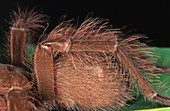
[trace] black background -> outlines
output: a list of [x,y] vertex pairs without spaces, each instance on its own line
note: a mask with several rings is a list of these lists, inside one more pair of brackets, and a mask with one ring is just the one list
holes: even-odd
[[129,0],[114,0],[108,1],[104,0],[92,1],[85,1],[81,0],[74,2],[76,1],[71,0],[67,1],[51,0],[1,0],[0,3],[0,36],[2,41],[3,34],[2,29],[7,26],[6,25],[4,21],[5,19],[9,19],[9,14],[12,10],[16,8],[17,4],[18,3],[22,5],[23,6],[27,6],[31,7],[38,6],[43,12],[49,16],[51,21],[49,30],[50,29],[54,28],[57,24],[58,18],[65,14],[67,15],[66,21],[67,20],[73,18],[77,18],[79,15],[80,19],[80,20],[85,18],[88,13],[92,12],[94,13],[92,17],[97,17],[109,19],[111,24],[114,26],[120,27],[124,26],[128,26],[128,29],[131,30],[135,29],[135,32],[138,33],[145,34],[152,42],[149,43],[149,45],[161,47],[170,47],[170,2],[169,2],[165,0],[159,1],[161,0],[146,0],[148,1],[140,0],[133,1]]

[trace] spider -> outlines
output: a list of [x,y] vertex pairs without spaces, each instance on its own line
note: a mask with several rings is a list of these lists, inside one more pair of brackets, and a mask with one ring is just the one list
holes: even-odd
[[[124,38],[125,34],[120,31],[111,28],[106,20],[97,18],[88,18],[81,25],[74,24],[74,20],[69,20],[61,23],[53,30],[48,34],[43,34],[43,36],[39,38],[42,42],[37,43],[35,53],[28,53],[26,50],[26,44],[33,39],[42,28],[45,28],[44,23],[47,23],[47,16],[43,14],[38,13],[35,9],[29,10],[28,9],[22,10],[18,7],[18,11],[13,11],[11,15],[11,22],[8,23],[11,25],[10,31],[6,32],[7,44],[6,43],[7,51],[7,58],[11,64],[0,64],[1,71],[0,74],[0,106],[1,110],[17,111],[34,110],[51,110],[54,108],[64,108],[68,110],[96,110],[101,109],[103,110],[119,108],[125,105],[128,100],[134,99],[133,94],[132,84],[137,83],[145,96],[147,98],[166,105],[170,105],[170,98],[159,94],[153,89],[150,83],[151,80],[147,79],[143,74],[144,73],[151,77],[157,78],[158,73],[162,72],[162,70],[153,65],[151,61],[145,58],[145,55],[150,56],[154,56],[147,51],[141,50],[147,48],[146,44],[139,42],[139,39],[145,36],[137,34]],[[34,45],[32,49],[34,51]],[[35,55],[33,57],[27,57]],[[26,68],[31,70],[26,70]]]

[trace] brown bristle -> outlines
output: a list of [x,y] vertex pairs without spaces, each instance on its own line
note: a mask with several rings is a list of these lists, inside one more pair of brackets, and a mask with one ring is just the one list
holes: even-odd
[[45,28],[44,26],[44,22],[45,24],[48,20],[48,16],[44,14],[38,13],[39,12],[34,9],[36,8],[34,8],[30,10],[28,8],[20,10],[22,9],[18,7],[18,10],[17,11],[13,11],[10,16],[11,21],[9,21],[9,24],[13,26],[11,27],[18,28],[24,28],[26,30],[28,38],[27,36],[27,40],[29,41],[32,41],[35,36],[37,36],[37,32],[41,31],[40,30]]
[[8,92],[7,96],[8,106],[8,111],[25,111],[26,110],[26,106],[27,94],[25,90],[19,87],[12,87]]
[[[6,43],[5,47],[6,46],[7,47],[6,54],[8,61],[8,63],[12,63],[14,65],[24,66],[23,63],[24,61],[23,56],[25,56],[25,51],[26,43],[30,43],[37,39],[34,38],[36,37],[40,34],[37,33],[39,32],[46,27],[44,27],[44,26],[48,20],[48,16],[37,12],[34,7],[32,10],[28,10],[27,8],[22,10],[19,7],[18,10],[11,13],[10,18],[12,20],[8,21],[8,22],[11,28],[10,27],[10,32],[8,31],[5,32],[6,40],[5,39]],[[20,57],[21,60],[17,60],[17,57]],[[17,53],[23,55],[14,55],[17,54]],[[10,57],[12,56],[18,56],[16,57]],[[10,60],[13,59],[15,60]]]
[[[127,100],[131,99],[130,92],[126,81],[127,79],[123,73],[118,69],[117,69],[113,67],[117,67],[116,63],[112,63],[111,56],[106,56],[108,57],[102,56],[104,55],[100,53],[97,55],[92,52],[87,54],[90,57],[85,56],[86,54],[86,53],[71,53],[67,55],[63,55],[59,58],[58,63],[56,69],[56,85],[57,99],[58,103],[63,104],[65,104],[62,106],[68,109],[80,108],[81,109],[97,109],[118,108],[125,105]],[[83,60],[81,62],[80,56],[82,56],[82,54],[83,54],[85,59]],[[106,62],[105,60],[106,58],[111,58]],[[86,58],[86,60],[89,63],[85,63],[85,60]],[[96,55],[97,59],[96,57],[92,55]]]
[[81,110],[85,110],[112,109],[121,107],[125,105],[127,100],[131,100],[133,98],[132,95],[131,85],[133,82],[138,84],[143,91],[145,96],[150,99],[154,99],[159,102],[167,100],[169,101],[165,104],[170,104],[169,99],[162,96],[157,95],[157,94],[149,83],[151,81],[146,77],[144,77],[142,73],[146,73],[144,74],[156,78],[158,74],[154,74],[161,71],[161,70],[155,67],[152,62],[144,57],[145,55],[150,56],[153,55],[145,51],[140,50],[148,46],[140,42],[136,39],[142,38],[142,35],[133,35],[127,38],[120,38],[124,35],[118,31],[111,29],[105,27],[108,27],[106,21],[95,19],[90,18],[85,21],[78,27],[69,21],[61,24],[58,26],[47,36],[47,40],[40,43],[37,47],[34,58],[34,68],[37,79],[38,89],[42,97],[46,100],[55,99],[59,105],[69,110],[73,109]]
[[13,65],[24,66],[24,63],[23,65],[25,56],[26,42],[26,33],[25,29],[12,28],[11,31],[10,45],[11,53],[11,64]]
[[54,72],[53,57],[49,51],[51,50],[49,49],[45,49],[49,47],[45,47],[45,48],[40,45],[38,45],[36,50],[35,53],[34,60],[34,64],[35,72],[37,80],[38,90],[43,99],[46,100],[54,99],[55,98],[54,85]]
[[[35,94],[38,94],[34,92],[34,95],[31,91],[32,89],[31,82],[30,82],[32,78],[30,78],[30,77],[26,71],[18,67],[17,66],[24,67],[29,61],[33,62],[33,60],[29,60],[25,57],[26,49],[26,43],[32,42],[33,38],[35,38],[40,30],[44,28],[44,23],[48,21],[47,18],[48,18],[46,15],[38,13],[35,9],[29,10],[28,9],[22,10],[19,7],[17,11],[13,11],[9,18],[12,19],[8,22],[10,26],[9,31],[5,32],[6,40],[6,44],[5,46],[7,47],[6,54],[8,61],[8,63],[10,63],[13,65],[6,64],[0,64],[0,110],[7,110],[11,111],[18,110],[16,111],[33,110],[37,110],[37,109],[35,105],[35,102],[37,106],[40,102],[36,99],[39,97]],[[12,66],[14,65],[18,65],[16,66]],[[8,105],[6,104],[8,101]]]
[[[9,104],[9,102],[14,102],[11,104],[18,102],[20,102],[23,100],[27,102],[26,103],[25,106],[27,110],[32,110],[32,109],[36,110],[37,109],[33,102],[38,102],[38,100],[34,97],[35,93],[34,94],[30,91],[32,88],[31,84],[30,83],[26,77],[24,75],[28,74],[25,71],[18,67],[7,64],[0,64],[0,90],[0,107],[1,107],[6,111],[8,106],[8,111],[11,106],[12,105],[7,106],[7,105],[7,99]],[[24,97],[26,96],[21,96],[21,100],[21,101],[17,100],[19,99],[19,95],[17,94],[16,96],[15,94],[16,91],[12,91],[16,89],[17,89],[22,92],[26,92],[27,98],[26,100],[24,98],[22,99],[22,97]],[[12,95],[7,92],[12,92],[10,91],[15,92]],[[7,94],[8,96],[10,98],[7,98]],[[15,96],[11,96],[14,94]],[[15,111],[13,110],[11,110],[11,111]],[[19,103],[17,104],[20,105]],[[21,110],[23,111],[22,108]],[[20,92],[19,93],[20,95]],[[15,100],[12,100],[13,99]]]
[[11,87],[16,86],[21,87],[25,89],[31,89],[31,84],[30,86],[29,82],[25,76],[24,76],[26,72],[20,68],[18,67],[13,66],[8,64],[0,64],[0,79],[1,77],[0,84],[0,89],[3,89],[3,91],[7,92]]
[[3,98],[1,93],[0,100],[0,109],[3,111],[7,111],[8,110],[7,106],[7,102],[5,97],[4,96]]

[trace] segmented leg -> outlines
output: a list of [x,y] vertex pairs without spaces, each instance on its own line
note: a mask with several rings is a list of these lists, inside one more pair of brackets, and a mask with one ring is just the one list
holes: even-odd
[[[41,44],[43,47],[47,47],[46,49],[50,49],[50,50],[48,50],[49,54],[50,54],[51,49],[54,49],[54,50],[62,53],[71,52],[85,51],[87,52],[89,51],[109,53],[116,53],[118,57],[118,58],[125,66],[132,75],[134,77],[141,88],[146,96],[149,98],[164,104],[170,105],[170,98],[162,96],[156,93],[154,90],[142,74],[127,52],[123,47],[119,45],[117,41],[108,41],[90,40],[73,40],[71,41],[64,38],[60,38],[60,37],[52,41],[53,40],[48,41],[48,40],[44,42]],[[70,42],[65,42],[68,41]],[[39,74],[38,72],[37,74]],[[51,95],[53,95],[52,93]],[[51,80],[51,77],[50,78]],[[47,78],[46,79],[47,81]]]
[[19,87],[13,87],[8,91],[7,95],[8,109],[8,111],[25,111],[26,109],[27,94],[25,90]]
[[26,30],[23,28],[12,28],[11,31],[10,45],[11,53],[11,64],[14,65],[22,66],[22,67],[24,66],[23,62],[24,64],[25,57],[26,41]]
[[38,90],[40,94],[43,98],[45,100],[50,100],[55,98],[54,85],[54,71],[53,56],[51,52],[52,51],[50,47],[45,47],[42,45],[38,45],[36,51],[35,50],[34,62],[35,72],[37,80],[38,88]]

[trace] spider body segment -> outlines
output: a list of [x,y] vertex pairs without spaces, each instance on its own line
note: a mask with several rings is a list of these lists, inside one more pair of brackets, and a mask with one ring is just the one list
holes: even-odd
[[[12,111],[15,110],[21,111],[26,110],[48,110],[50,105],[55,106],[53,107],[60,106],[70,110],[74,109],[81,110],[95,110],[102,109],[102,110],[119,108],[125,105],[127,101],[133,99],[131,85],[134,82],[138,84],[142,90],[144,95],[148,98],[167,105],[170,105],[170,98],[159,94],[153,89],[149,82],[150,80],[144,77],[142,73],[145,73],[153,77],[157,78],[157,72],[163,71],[152,64],[152,62],[144,57],[144,55],[153,56],[149,52],[141,50],[141,48],[147,48],[146,44],[139,42],[138,39],[144,37],[141,35],[132,35],[126,38],[122,38],[123,33],[110,28],[106,20],[89,18],[83,22],[80,26],[74,25],[71,20],[61,23],[37,45],[34,55],[34,61],[29,60],[34,63],[34,69],[32,69],[31,76],[25,76],[28,74],[22,70],[20,70],[16,73],[17,66],[12,66],[15,70],[3,69],[6,65],[2,65],[0,75],[0,105],[3,109]],[[25,63],[25,52],[26,42],[29,36],[35,35],[35,30],[45,27],[41,24],[47,21],[46,20],[42,20],[45,16],[41,14],[39,15],[32,10],[23,12],[19,9],[18,13],[14,12],[14,17],[12,21],[14,27],[9,36],[10,43],[8,53],[10,56],[12,65],[17,65],[22,67],[26,64],[27,67],[29,65]],[[20,109],[18,106],[19,103],[23,105]],[[22,85],[21,82],[26,82],[27,84]],[[24,28],[24,30],[17,30],[19,28]],[[18,58],[19,55],[22,58]],[[53,105],[57,103],[57,106]],[[11,77],[7,76],[14,75]]]

